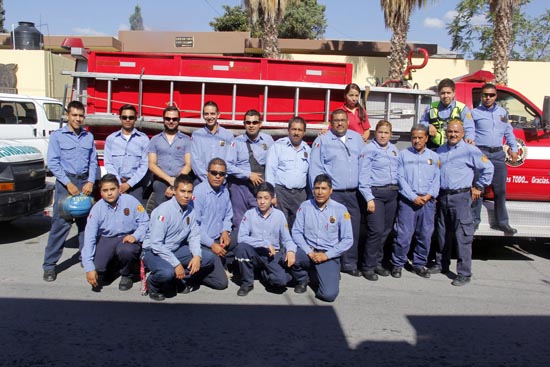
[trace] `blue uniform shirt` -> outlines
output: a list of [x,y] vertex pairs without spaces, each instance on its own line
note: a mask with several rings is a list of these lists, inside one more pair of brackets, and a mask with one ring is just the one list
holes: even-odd
[[291,237],[286,219],[282,211],[272,207],[265,219],[261,214],[258,208],[251,208],[244,215],[238,233],[238,243],[245,243],[256,248],[268,248],[271,244],[277,251],[283,246],[287,251],[296,252],[296,246]]
[[508,115],[505,109],[495,104],[491,109],[481,105],[477,107],[471,112],[474,120],[476,136],[475,141],[477,146],[484,146],[492,148],[501,146],[503,142],[503,138],[505,138],[513,153],[518,151],[516,139],[514,135],[512,126],[508,121]]
[[292,231],[292,237],[295,243],[307,254],[311,253],[314,249],[324,251],[329,259],[336,258],[351,247],[353,243],[353,234],[350,215],[345,206],[335,201],[330,199],[322,210],[318,207],[314,199],[303,202],[298,209]]
[[265,165],[268,150],[274,142],[271,136],[260,132],[256,140],[253,141],[248,138],[246,134],[241,135],[235,138],[230,147],[230,152],[228,158],[228,165],[227,169],[229,174],[240,179],[249,179],[251,172],[249,157],[249,154],[246,142],[250,142],[251,148],[255,158],[260,165]]
[[275,142],[268,151],[265,174],[265,180],[273,185],[279,185],[284,186],[289,189],[302,189],[306,187],[310,153],[311,149],[308,144],[302,141],[298,149],[296,150],[288,137],[284,137]]
[[116,175],[120,183],[121,178],[128,178],[127,183],[132,187],[139,183],[146,174],[148,169],[148,151],[149,139],[146,134],[134,129],[128,140],[124,137],[121,130],[115,132],[109,135],[105,141],[104,154],[104,166],[107,172]]
[[227,158],[231,143],[234,138],[233,133],[218,125],[216,132],[212,133],[205,127],[196,130],[192,133],[191,156],[192,167],[195,174],[201,181],[207,181],[207,171],[210,160],[214,158],[220,158],[227,161]]
[[[494,166],[482,152],[476,147],[461,140],[455,147],[445,144],[437,149],[440,160],[440,189],[453,190],[470,187],[473,185],[483,187],[491,184],[494,171]],[[477,171],[477,180],[474,184],[474,175]]]
[[397,147],[393,144],[388,142],[386,147],[381,147],[374,138],[371,143],[367,144],[364,148],[361,161],[359,181],[359,189],[366,201],[373,200],[372,187],[390,185],[397,185],[397,173],[399,154]]
[[150,225],[143,244],[143,249],[151,249],[153,253],[158,255],[174,267],[178,266],[180,262],[173,252],[186,243],[189,245],[189,249],[193,256],[201,256],[200,239],[200,229],[195,218],[195,212],[193,206],[189,205],[183,210],[174,196],[171,199],[161,204],[152,212],[151,216]]
[[[462,120],[465,133],[465,139],[470,139],[474,140],[476,136],[475,127],[474,122],[472,118],[472,114],[470,109],[465,105],[461,113],[461,120]],[[442,120],[448,119],[451,115],[453,110],[456,106],[456,102],[454,99],[447,107],[443,107],[441,103],[438,104],[438,115]],[[430,126],[430,112],[431,106],[428,106],[420,120],[420,124],[426,126]]]
[[329,132],[316,138],[313,144],[309,169],[309,179],[310,187],[313,188],[313,183],[317,175],[322,174],[327,174],[331,178],[334,191],[335,190],[356,189],[358,187],[359,175],[360,157],[364,147],[364,143],[361,135],[354,131],[348,130],[345,135],[345,143],[330,130]]
[[93,263],[97,241],[98,237],[109,237],[109,238],[127,235],[132,235],[136,238],[137,242],[143,242],[149,223],[149,218],[144,208],[139,201],[130,195],[125,194],[121,194],[117,200],[116,205],[112,206],[102,199],[97,202],[92,208],[88,216],[85,232],[84,243],[82,250],[82,263],[86,272],[95,270],[94,261]]
[[98,165],[95,145],[93,135],[82,128],[79,136],[72,132],[66,125],[51,134],[49,141],[47,162],[50,170],[61,183],[66,186],[70,181],[66,174],[81,175],[86,173],[88,176],[87,182],[95,182]]
[[400,188],[399,193],[411,201],[414,201],[417,196],[427,194],[434,198],[438,196],[440,184],[440,179],[439,158],[438,154],[426,148],[420,153],[412,147],[410,147],[401,151],[399,156],[397,177]]
[[207,180],[194,187],[193,193],[194,197],[193,202],[197,222],[200,227],[200,232],[201,244],[210,247],[220,236],[223,231],[231,232],[233,212],[228,190],[223,185],[217,193],[212,187]]
[[167,174],[172,177],[177,176],[185,164],[184,155],[191,152],[191,139],[186,135],[179,131],[178,131],[175,136],[172,144],[169,143],[164,132],[162,132],[152,137],[149,146],[149,153],[153,153],[157,154],[157,165]]

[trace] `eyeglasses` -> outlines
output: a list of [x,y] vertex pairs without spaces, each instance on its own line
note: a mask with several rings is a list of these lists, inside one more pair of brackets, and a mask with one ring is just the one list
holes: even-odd
[[164,121],[169,122],[179,122],[180,118],[178,116],[177,118],[175,117],[172,118],[168,117],[163,117]]
[[243,122],[245,123],[243,124],[248,125],[252,125],[250,124],[256,125],[260,124],[260,120],[251,120],[253,121],[248,120]]
[[482,96],[484,98],[491,97],[489,98],[494,98],[496,95],[496,93],[483,93]]
[[209,170],[209,173],[214,176],[223,177],[227,176],[226,175],[226,172],[222,171]]
[[136,116],[134,115],[121,115],[120,118],[122,120],[129,120],[131,121],[136,120]]

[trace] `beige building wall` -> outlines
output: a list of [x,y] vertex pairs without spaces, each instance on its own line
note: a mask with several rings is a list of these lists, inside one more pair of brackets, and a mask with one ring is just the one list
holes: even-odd
[[0,63],[5,64],[15,64],[18,66],[17,73],[17,90],[19,94],[23,94],[37,96],[42,96],[62,99],[65,84],[72,85],[72,77],[61,75],[61,71],[66,70],[74,70],[74,61],[67,57],[53,54],[49,51],[37,50],[0,50]]
[[[519,91],[525,96],[542,109],[544,96],[550,95],[550,62],[509,62],[508,79],[508,86]],[[345,62],[354,64],[353,82],[361,86],[374,86],[377,80],[382,83],[388,76],[388,60],[384,57],[362,57],[339,55],[322,55],[290,54],[284,55],[284,59],[311,61],[336,62]],[[453,59],[441,59],[431,58],[425,68],[413,72],[413,83],[418,83],[420,89],[426,89],[436,84],[442,79],[448,77],[452,78],[470,73],[481,69],[490,71],[494,70],[492,61],[484,61]],[[413,64],[420,64],[422,59],[413,59]]]

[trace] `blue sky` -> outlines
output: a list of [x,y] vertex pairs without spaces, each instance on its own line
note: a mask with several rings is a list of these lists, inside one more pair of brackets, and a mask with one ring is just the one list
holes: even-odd
[[[129,29],[128,19],[136,4],[141,6],[145,27],[150,30],[165,31],[212,31],[208,24],[213,18],[223,14],[222,4],[233,6],[240,4],[242,0],[90,0],[86,1],[64,0],[3,0],[6,13],[5,27],[9,29],[19,21],[33,21],[45,35],[104,35],[117,36],[119,30]],[[384,41],[390,39],[391,33],[384,29],[383,16],[378,0],[317,0],[327,6],[326,15],[328,23],[325,39],[366,40]],[[446,31],[445,26],[452,17],[457,0],[436,0],[429,3],[426,9],[414,11],[411,20],[411,25],[408,37],[410,41],[438,44],[443,47],[450,48],[451,40]],[[549,7],[548,0],[532,0],[526,9],[529,14],[535,15],[542,12]]]

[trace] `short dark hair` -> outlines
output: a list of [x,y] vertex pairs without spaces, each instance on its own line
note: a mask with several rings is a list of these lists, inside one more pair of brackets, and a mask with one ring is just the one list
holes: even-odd
[[342,114],[344,114],[346,117],[347,119],[347,113],[344,109],[340,108],[331,112],[331,121],[333,120],[335,115]]
[[415,131],[423,131],[427,137],[429,133],[429,130],[427,126],[420,124],[414,124],[411,129],[410,132],[412,133]]
[[314,185],[313,183],[314,187],[316,184],[326,182],[331,189],[332,187],[332,182],[330,176],[329,176],[326,174],[320,174],[316,176],[314,180]]
[[225,167],[227,170],[227,165],[225,161],[221,158],[217,157],[212,159],[211,159],[208,164],[208,170],[210,170],[210,167],[214,165],[221,165]]
[[254,109],[249,109],[249,110],[245,112],[244,116],[244,120],[246,120],[246,117],[249,116],[258,116],[261,120],[261,116],[260,112]]
[[74,101],[69,102],[67,106],[67,111],[70,111],[70,109],[74,109],[78,110],[85,111],[85,108],[82,102],[76,100],[72,100]]
[[256,189],[256,191],[257,193],[262,192],[268,192],[272,198],[275,194],[274,186],[271,183],[267,182],[262,182]]
[[121,106],[119,110],[119,115],[122,115],[122,112],[126,110],[130,110],[134,112],[135,115],[137,115],[137,111],[135,107],[133,105],[129,104],[124,104],[126,105]]
[[189,184],[193,185],[193,179],[190,175],[186,174],[178,174],[180,175],[176,176],[174,183],[174,188],[176,188],[178,187],[180,183],[185,184]]
[[210,106],[214,107],[216,110],[216,112],[219,112],[219,108],[216,102],[215,102],[211,100],[210,100],[206,102],[205,103],[203,106],[203,112],[205,107]]
[[180,116],[180,112],[177,106],[172,105],[167,107],[163,110],[163,117],[165,116],[166,112],[173,111],[177,112],[178,114],[178,119]]
[[306,130],[306,123],[305,119],[299,116],[295,116],[291,118],[288,123],[288,129],[290,129],[293,122],[294,123],[301,123],[303,126],[304,130]]
[[497,90],[496,84],[495,86],[493,83],[487,83],[483,85],[481,89],[483,90],[486,89],[493,89]]
[[450,87],[454,93],[456,87],[454,81],[448,78],[445,78],[440,81],[438,85],[438,91],[442,91],[440,90],[446,87]]
[[102,184],[111,183],[112,183],[119,187],[119,182],[117,178],[114,174],[112,174],[106,173],[99,181],[99,186],[100,188],[104,185]]

